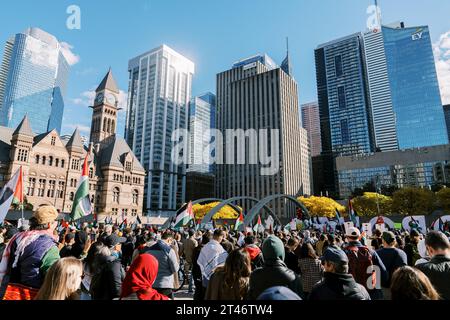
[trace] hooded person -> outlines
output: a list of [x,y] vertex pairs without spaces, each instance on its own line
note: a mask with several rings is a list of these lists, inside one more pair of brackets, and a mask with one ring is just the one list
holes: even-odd
[[52,206],[43,206],[34,212],[33,216],[30,220],[30,230],[21,232],[13,236],[3,254],[0,264],[0,299],[9,300],[32,300],[36,295],[44,280],[45,275],[51,266],[60,258],[58,246],[58,237],[54,235],[57,224],[56,220],[58,216],[57,210]]
[[284,287],[280,286],[282,287],[273,287],[266,290],[259,296],[257,300],[262,301],[277,301],[275,300],[284,301],[291,301],[302,300],[298,295],[288,288]]
[[145,253],[138,256],[131,265],[129,270],[122,284],[121,296],[120,300],[170,300],[167,296],[161,294],[152,287],[158,275],[158,262],[156,258],[149,254]]
[[257,246],[255,244],[255,237],[253,236],[248,236],[244,238],[245,245],[245,249],[248,253],[250,257],[251,261],[252,270],[254,270],[264,265],[264,260],[263,255],[261,249]]
[[271,234],[264,242],[262,246],[262,251],[264,259],[264,266],[253,271],[250,279],[249,300],[256,300],[266,289],[279,286],[287,287],[297,294],[301,297],[303,296],[302,287],[300,277],[287,267],[284,262],[285,256],[285,251],[283,243],[279,238]]

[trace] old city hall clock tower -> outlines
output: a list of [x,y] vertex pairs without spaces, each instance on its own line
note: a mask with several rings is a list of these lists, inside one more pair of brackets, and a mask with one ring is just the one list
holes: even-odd
[[117,123],[117,113],[121,110],[118,105],[119,103],[119,95],[120,93],[118,87],[110,69],[96,90],[96,94],[93,107],[91,107],[93,111],[90,140],[95,145],[101,144],[104,142],[110,137],[116,135]]

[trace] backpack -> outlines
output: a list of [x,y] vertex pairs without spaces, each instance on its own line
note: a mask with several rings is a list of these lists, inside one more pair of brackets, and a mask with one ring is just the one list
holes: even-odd
[[[368,290],[367,281],[370,275],[369,271],[369,267],[373,267],[373,258],[371,253],[369,249],[364,246],[360,247],[354,246],[349,246],[344,250],[349,260],[349,273],[353,275],[355,281],[363,286]],[[372,288],[374,288],[376,283],[376,274],[374,270],[372,276]]]

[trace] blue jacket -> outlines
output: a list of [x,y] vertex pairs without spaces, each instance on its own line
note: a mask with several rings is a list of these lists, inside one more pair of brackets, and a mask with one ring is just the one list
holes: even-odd
[[174,273],[178,272],[179,268],[179,264],[177,256],[174,250],[168,245],[160,239],[157,243],[150,247],[143,250],[141,253],[147,253],[152,255],[158,260],[159,266],[158,270],[158,274],[153,287],[159,289],[174,289]]

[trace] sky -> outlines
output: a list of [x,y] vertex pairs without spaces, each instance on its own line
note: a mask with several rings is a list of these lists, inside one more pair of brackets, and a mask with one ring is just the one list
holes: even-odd
[[[166,44],[194,62],[196,67],[193,83],[193,97],[208,91],[215,93],[215,75],[230,68],[235,61],[259,53],[267,53],[280,65],[286,54],[286,37],[288,37],[294,76],[299,85],[299,102],[304,103],[317,100],[314,54],[314,49],[320,44],[357,32],[366,30],[369,16],[367,9],[373,0],[118,0],[16,0],[3,2],[0,14],[0,44],[5,42],[9,37],[30,27],[38,27],[56,36],[63,45],[66,56],[71,65],[63,124],[62,134],[70,134],[78,126],[84,135],[88,135],[92,110],[88,108],[93,99],[93,92],[111,66],[121,91],[121,105],[124,109],[119,116],[118,134],[123,135],[128,84],[128,60],[161,45]],[[444,102],[450,103],[450,0],[379,0],[384,24],[403,20],[407,26],[430,25],[441,89]],[[73,5],[78,6],[81,14],[80,29],[69,29],[66,21],[71,17],[68,8]],[[3,56],[4,45],[0,45],[0,55]]]

